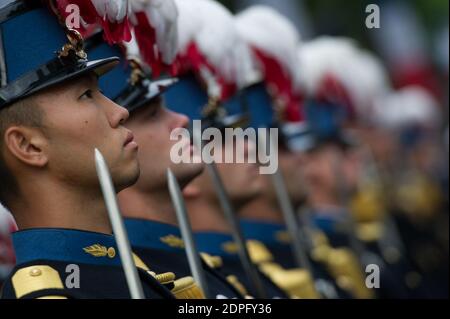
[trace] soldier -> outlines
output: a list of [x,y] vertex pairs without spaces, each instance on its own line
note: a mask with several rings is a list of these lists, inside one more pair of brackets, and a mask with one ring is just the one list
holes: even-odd
[[[199,7],[191,6],[189,1],[179,1],[180,15],[180,35],[182,47],[178,59],[178,66],[181,71],[179,75],[180,81],[170,90],[164,94],[171,108],[189,116],[191,120],[201,120],[202,131],[211,127],[218,128],[224,133],[226,128],[242,126],[245,119],[239,106],[232,112],[225,114],[226,110],[219,104],[231,100],[236,94],[236,87],[243,83],[243,75],[249,76],[244,70],[247,64],[242,61],[250,62],[248,49],[240,40],[234,31],[234,23],[231,14],[221,6],[211,1],[191,1]],[[235,231],[228,223],[218,199],[217,190],[210,176],[205,172],[186,187],[184,192],[193,230],[203,232],[195,236],[198,247],[203,252],[221,257],[215,259],[222,272],[244,293],[255,296],[257,293],[239,258],[237,249],[231,234]],[[217,167],[220,172],[229,195],[235,205],[245,202],[257,195],[261,187],[258,182],[254,183],[258,168],[257,164],[231,164],[217,163]],[[212,142],[223,151],[235,155],[237,146],[227,144],[220,138]],[[269,289],[269,295],[283,297],[287,296],[264,276],[265,287]],[[254,146],[244,141],[238,141],[243,147],[245,158]],[[197,19],[198,25],[190,25],[193,18],[199,11],[208,13],[201,19]],[[229,243],[230,248],[228,252],[221,247],[219,243]],[[190,93],[189,101],[183,97]],[[213,28],[215,33],[209,33]]]
[[[409,264],[404,274],[411,297],[442,297],[448,295],[448,286],[440,284],[448,277],[447,265],[446,240],[448,232],[448,223],[443,194],[438,181],[441,176],[438,172],[443,166],[438,131],[441,121],[438,103],[429,92],[419,86],[409,86],[382,96],[374,106],[371,119],[367,126],[367,139],[374,152],[379,168],[379,183],[384,186],[384,210],[391,218],[393,223],[398,229],[400,246],[398,250],[400,257],[407,260]],[[389,139],[381,138],[389,135]]]
[[[352,198],[358,189],[361,181],[360,171],[365,163],[360,155],[366,153],[364,143],[356,144],[354,139],[345,128],[352,124],[372,106],[375,98],[387,90],[386,79],[378,62],[369,53],[362,51],[350,40],[323,37],[306,44],[300,51],[308,96],[306,107],[308,120],[315,140],[315,147],[307,154],[304,165],[305,169],[305,178],[308,185],[308,206],[313,216],[314,223],[326,234],[332,247],[350,247],[358,256],[363,266],[376,265],[380,268],[380,288],[373,291],[380,297],[406,298],[408,294],[404,280],[404,272],[400,264],[396,265],[388,264],[378,248],[371,243],[378,241],[383,233],[374,228],[363,228],[356,224],[351,210]],[[358,294],[368,292],[362,282]],[[355,263],[354,275],[359,272]],[[359,274],[360,279],[353,280],[361,282],[362,278]]]
[[[2,37],[2,79],[0,93],[0,129],[1,135],[0,168],[2,179],[0,187],[0,200],[12,213],[20,230],[12,235],[18,264],[3,287],[2,296],[6,298],[129,298],[130,294],[125,279],[100,188],[95,172],[94,149],[98,148],[104,155],[110,167],[114,185],[119,191],[135,183],[139,175],[136,143],[131,132],[122,125],[129,115],[127,110],[112,102],[99,91],[98,78],[118,64],[118,59],[114,57],[89,62],[83,47],[83,39],[77,31],[63,28],[54,15],[37,1],[10,1],[0,9],[0,26]],[[170,291],[144,270],[139,270],[140,278],[147,298],[174,298]],[[40,32],[32,32],[37,26]]]
[[[122,58],[122,67],[104,77],[100,85],[103,89],[106,95],[130,111],[130,118],[125,122],[126,127],[132,130],[136,140],[140,146],[138,157],[141,171],[140,176],[136,184],[122,191],[119,195],[119,201],[133,250],[142,262],[141,266],[157,274],[157,279],[164,283],[174,283],[172,293],[179,299],[205,298],[203,293],[192,280],[184,245],[167,185],[166,171],[169,166],[183,187],[202,172],[204,164],[198,163],[177,164],[171,161],[171,149],[177,141],[170,139],[172,130],[188,127],[188,117],[168,110],[161,94],[175,83],[177,79],[169,78],[152,80],[149,68],[142,63],[132,42],[126,46],[128,59]],[[211,257],[205,256],[204,268],[210,292],[214,297],[243,298],[241,294],[210,266]],[[90,51],[90,56],[99,57],[120,53],[120,47],[110,47],[96,35],[90,39],[93,47]],[[188,138],[184,143],[186,148],[193,148],[188,154],[196,156],[196,151]],[[186,92],[185,98],[189,99],[190,93]],[[164,3],[170,6],[169,2]]]
[[[278,152],[279,171],[284,180],[290,203],[293,207],[298,208],[305,199],[306,192],[302,175],[302,153],[310,147],[312,142],[309,135],[300,96],[302,87],[298,79],[300,70],[297,52],[300,42],[300,36],[288,20],[272,9],[257,5],[239,14],[236,19],[238,30],[254,50],[254,64],[260,66],[258,71],[262,74],[262,81],[246,90],[247,96],[246,102],[250,109],[253,127],[270,127],[279,129]],[[268,248],[279,268],[299,273],[297,280],[302,274],[323,292],[324,296],[335,298],[347,295],[343,292],[337,293],[338,287],[333,286],[332,279],[320,264],[312,264],[308,257],[308,243],[311,239],[305,229],[302,229],[304,244],[302,248],[307,259],[305,266],[293,253],[294,246],[286,227],[286,221],[280,208],[281,200],[269,176],[260,175],[258,177],[264,185],[263,192],[256,198],[240,209],[239,214],[244,233],[250,239],[259,240]],[[268,20],[273,21],[269,26],[263,22]],[[302,283],[296,286],[306,286],[306,280]],[[295,287],[291,279],[288,286]],[[308,265],[309,269],[299,269]],[[316,284],[312,281],[315,276]],[[278,37],[281,33],[285,37]]]

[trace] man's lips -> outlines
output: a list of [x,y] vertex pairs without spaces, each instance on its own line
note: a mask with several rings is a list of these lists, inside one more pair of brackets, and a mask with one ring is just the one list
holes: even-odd
[[128,131],[126,139],[123,145],[125,147],[131,144],[132,143],[136,144],[137,146],[137,144],[134,140],[134,136],[132,132]]

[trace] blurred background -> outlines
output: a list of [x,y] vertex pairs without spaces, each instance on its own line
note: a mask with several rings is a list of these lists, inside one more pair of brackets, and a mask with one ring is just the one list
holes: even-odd
[[[358,41],[360,45],[375,52],[386,61],[392,76],[395,88],[402,87],[411,84],[420,84],[431,90],[446,106],[448,99],[449,23],[449,0],[353,0],[343,1],[321,0],[218,0],[234,12],[238,12],[254,4],[262,4],[271,6],[290,19],[297,27],[305,42],[321,35],[342,36],[350,37]],[[369,29],[364,25],[367,15],[366,8],[369,4],[376,4],[380,7],[381,15],[381,29]]]
[[[449,220],[448,215],[448,168],[449,42],[449,0],[352,0],[344,1],[322,0],[219,0],[235,13],[255,4],[262,4],[272,6],[291,20],[299,30],[303,41],[307,42],[323,35],[350,37],[379,57],[387,69],[392,87],[396,90],[412,86],[424,88],[435,100],[432,108],[439,119],[429,126],[426,119],[429,113],[424,112],[412,123],[382,132],[383,124],[363,138],[371,147],[381,175],[382,200],[368,201],[370,191],[366,189],[360,192],[363,196],[360,207],[356,209],[356,219],[362,224],[369,224],[378,218],[368,212],[370,207],[379,212],[384,210],[392,216],[398,232],[401,236],[400,240],[406,248],[408,257],[419,271],[427,277],[434,297],[448,297]],[[380,29],[370,29],[366,27],[366,8],[371,3],[380,7]],[[412,97],[403,104],[414,104],[418,99]],[[416,280],[411,276],[411,285]]]

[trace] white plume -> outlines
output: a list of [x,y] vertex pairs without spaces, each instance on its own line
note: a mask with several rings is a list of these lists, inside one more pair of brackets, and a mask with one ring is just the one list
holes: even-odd
[[238,31],[240,34],[250,46],[258,49],[278,61],[281,65],[286,73],[292,80],[296,90],[301,90],[301,78],[297,68],[299,61],[297,51],[301,41],[300,35],[293,24],[285,17],[271,7],[260,5],[255,5],[243,11],[236,16],[236,23]]
[[431,94],[424,88],[417,86],[409,86],[392,92],[384,97],[378,99],[375,105],[373,115],[373,123],[381,127],[385,127],[391,129],[399,129],[405,126],[412,125],[421,125],[427,127],[437,127],[441,121],[441,115],[439,111],[439,104]]
[[180,12],[178,28],[179,34],[179,52],[184,54],[189,44],[195,42],[198,48],[212,66],[228,81],[242,87],[247,80],[246,77],[254,75],[250,49],[243,40],[239,37],[236,28],[232,14],[223,6],[219,3],[211,0],[175,0]]
[[371,113],[371,109],[375,100],[380,96],[386,94],[390,87],[387,72],[380,60],[371,53],[359,48],[356,42],[349,38],[324,36],[310,42],[306,43],[299,49],[300,65],[300,71],[307,94],[314,96],[319,91],[324,78],[331,75],[344,87],[350,96],[359,115],[364,116]]
[[99,16],[103,17],[107,17],[110,22],[122,22],[127,15],[128,11],[127,1],[121,0],[91,0],[91,1],[99,15]]
[[[129,4],[131,12],[145,12],[150,24],[156,31],[157,46],[161,52],[163,60],[166,64],[172,63],[176,56],[178,45],[178,35],[177,31],[178,17],[178,9],[174,0],[129,0]],[[131,21],[136,25],[136,19],[132,16]]]

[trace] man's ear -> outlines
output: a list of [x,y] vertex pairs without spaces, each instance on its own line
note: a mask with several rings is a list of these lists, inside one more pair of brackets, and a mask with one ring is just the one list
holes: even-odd
[[44,167],[48,162],[48,156],[45,151],[45,147],[47,144],[47,140],[44,136],[38,129],[21,126],[11,126],[5,131],[4,138],[5,147],[9,153],[19,161],[27,165],[38,167]]

